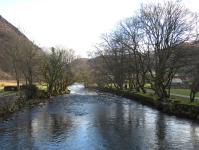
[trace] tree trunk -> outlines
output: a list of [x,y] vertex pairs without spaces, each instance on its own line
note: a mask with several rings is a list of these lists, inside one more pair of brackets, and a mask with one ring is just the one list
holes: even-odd
[[165,98],[169,98],[170,96],[170,86],[168,85],[169,86],[168,89],[167,97]]
[[144,94],[147,93],[146,88],[145,90],[144,86],[142,86],[141,89]]
[[19,80],[17,77],[17,91],[20,91]]
[[135,90],[138,92],[140,92],[140,89],[137,83],[136,82]]
[[191,89],[190,96],[190,102],[194,102],[195,94],[196,93],[192,90]]
[[56,81],[54,85],[54,90],[57,90],[57,86]]
[[144,88],[145,82],[145,78],[146,77],[142,76],[142,84],[140,85],[141,89],[144,94],[147,93],[145,87]]

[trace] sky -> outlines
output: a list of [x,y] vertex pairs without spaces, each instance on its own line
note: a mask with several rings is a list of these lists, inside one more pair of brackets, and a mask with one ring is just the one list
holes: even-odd
[[[25,34],[29,39],[33,40],[41,47],[52,47],[60,46],[74,49],[80,56],[84,58],[88,57],[86,52],[94,50],[93,45],[98,42],[101,34],[109,31],[115,27],[117,22],[125,18],[133,16],[135,11],[140,8],[140,4],[152,1],[155,2],[162,2],[162,0],[0,0],[0,15],[15,26],[25,30]],[[182,0],[182,2],[190,9],[195,12],[198,12],[199,0]]]

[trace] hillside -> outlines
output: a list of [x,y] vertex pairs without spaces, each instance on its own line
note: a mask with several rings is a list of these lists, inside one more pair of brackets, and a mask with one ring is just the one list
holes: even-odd
[[19,28],[17,28],[10,23],[4,18],[0,15],[0,52],[4,47],[5,49],[5,35],[6,37],[5,33],[8,31],[14,31],[12,32],[17,33],[18,36],[22,36],[28,40],[28,38],[17,29]]
[[6,43],[5,40],[5,31],[8,30],[12,30],[19,33],[18,29],[11,24],[5,19],[0,15],[0,78],[1,80],[8,79],[12,79],[12,76],[8,73],[7,73],[4,71],[3,70],[2,63],[3,65],[3,58],[2,51],[6,48],[5,43]]
[[16,39],[24,38],[22,39],[25,41],[29,41],[29,40],[24,34],[20,32],[18,28],[17,28],[0,15],[0,80],[4,80],[4,79],[8,80],[9,79],[13,79],[12,72],[11,74],[8,70],[9,66],[9,65],[8,61],[5,65],[5,60],[7,59],[4,54],[5,54],[4,51],[8,50],[10,47],[10,42],[13,37]]

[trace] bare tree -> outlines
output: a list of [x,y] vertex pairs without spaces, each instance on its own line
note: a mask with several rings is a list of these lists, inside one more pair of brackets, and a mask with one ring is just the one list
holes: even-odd
[[[101,76],[106,76],[107,80],[106,81],[110,80],[109,81],[109,83],[114,83],[116,88],[123,89],[123,85],[127,75],[127,70],[125,62],[125,60],[126,46],[117,39],[116,32],[118,31],[116,31],[109,34],[103,34],[101,38],[102,38],[102,42],[95,46],[96,50],[95,55],[95,57],[97,57],[96,61],[95,65],[96,64],[95,68],[99,70],[101,72]],[[100,81],[105,81],[105,79],[104,79]]]
[[185,65],[184,63],[189,53],[184,47],[190,42],[193,42],[196,38],[195,30],[196,28],[196,17],[193,13],[178,2],[169,1],[165,1],[162,3],[158,3],[156,4],[152,3],[144,5],[140,8],[139,18],[141,22],[142,32],[147,51],[146,53],[148,54],[147,63],[149,70],[149,76],[146,76],[146,78],[151,85],[152,89],[156,92],[160,99],[162,99],[169,96],[166,91],[166,87],[170,84],[172,79],[177,72],[181,67]]
[[81,73],[81,69],[77,67],[77,62],[74,61],[79,57],[75,54],[75,51],[71,49],[67,49],[58,47],[56,48],[52,47],[51,52],[50,54],[44,52],[40,60],[40,68],[39,66],[42,75],[44,79],[42,80],[48,84],[48,92],[51,94],[53,90],[53,87],[55,90],[59,90],[64,91],[67,87],[68,86],[76,81],[78,77]]
[[62,60],[64,64],[64,68],[63,69],[60,73],[60,75],[57,81],[58,85],[62,85],[61,86],[59,89],[63,91],[70,85],[77,81],[79,77],[82,73],[84,71],[84,67],[80,64],[80,60],[78,55],[76,55],[75,50],[71,49],[67,49],[63,47],[59,47],[57,48],[61,53],[62,51]]
[[56,53],[55,48],[51,47],[53,48],[51,49],[52,53],[50,54],[44,54],[40,60],[40,68],[41,72],[44,77],[44,81],[48,84],[48,89],[49,93],[51,93],[56,80],[57,80],[59,71],[63,66],[61,59],[62,59],[62,54],[61,52],[57,52]]
[[21,65],[21,70],[26,79],[31,87],[33,86],[34,77],[36,78],[37,75],[36,72],[38,64],[38,59],[39,59],[38,57],[40,54],[42,50],[36,45],[34,41],[31,41],[28,40],[24,41],[23,45],[23,49]]
[[199,46],[198,41],[197,43],[191,44],[189,46],[189,50],[190,48],[193,55],[191,58],[189,58],[188,64],[189,62],[189,67],[183,68],[182,72],[183,70],[183,73],[185,69],[186,73],[188,73],[189,76],[191,76],[191,80],[192,82],[190,86],[191,91],[190,92],[190,102],[194,102],[195,95],[199,90],[199,63],[198,59],[199,55],[198,46]]
[[125,60],[126,60],[126,64],[130,67],[129,70],[129,75],[130,77],[133,73],[135,77],[131,82],[131,79],[129,77],[129,83],[135,84],[134,85],[135,89],[139,92],[140,90],[138,89],[142,88],[141,89],[145,94],[146,92],[146,91],[144,87],[145,85],[145,81],[146,75],[148,71],[148,66],[146,65],[146,61],[145,57],[147,57],[147,53],[145,53],[143,43],[143,36],[141,32],[140,21],[138,17],[133,17],[125,19],[124,20],[120,22],[118,27],[120,31],[121,34],[117,35],[118,40],[126,46],[127,51]]

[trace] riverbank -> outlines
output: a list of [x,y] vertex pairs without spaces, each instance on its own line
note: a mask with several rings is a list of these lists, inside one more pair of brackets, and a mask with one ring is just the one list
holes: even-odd
[[199,149],[199,135],[197,131],[199,127],[199,121],[182,117],[176,117],[173,115],[167,115],[133,100],[119,97],[114,94],[105,93],[91,89],[85,89],[82,84],[77,83],[69,87],[71,94],[54,97],[54,101],[45,103],[42,108],[39,106],[31,109],[17,112],[3,118],[4,120],[8,119],[9,121],[5,123],[0,118],[0,146],[2,150],[13,149],[67,149],[71,150],[76,149],[124,149],[129,150],[135,147],[135,149]]
[[148,105],[157,109],[162,112],[169,114],[172,114],[178,116],[182,116],[197,119],[199,119],[199,106],[190,105],[182,104],[177,102],[169,101],[165,99],[166,100],[158,100],[154,98],[148,97],[146,97],[142,95],[135,93],[137,92],[127,91],[122,91],[114,89],[109,88],[105,88],[100,90],[105,92],[112,93],[113,93],[121,97],[123,97],[131,99],[138,101],[139,101],[143,104]]
[[[13,95],[8,95],[4,97],[2,97],[6,99],[6,104],[4,100],[2,105],[6,107],[1,107],[0,112],[0,118],[3,118],[8,115],[18,111],[24,111],[24,109],[29,109],[37,106],[41,106],[42,108],[42,103],[45,103],[49,101],[53,101],[53,98],[37,99],[39,98],[35,99],[25,100],[20,97]],[[6,121],[5,119],[4,123]],[[12,100],[12,104],[11,102]]]
[[[67,91],[56,92],[56,91],[53,93],[54,95],[50,97],[51,96],[44,96],[41,91],[37,98],[31,99],[27,99],[27,98],[25,94],[26,93],[20,92],[16,94],[9,95],[3,96],[0,97],[0,118],[4,118],[3,117],[13,113],[17,111],[23,111],[25,109],[29,109],[38,106],[43,106],[43,103],[50,102],[54,100],[53,97],[54,96],[65,94],[69,94],[70,92],[70,90],[65,90]],[[6,122],[5,119],[4,122]]]

